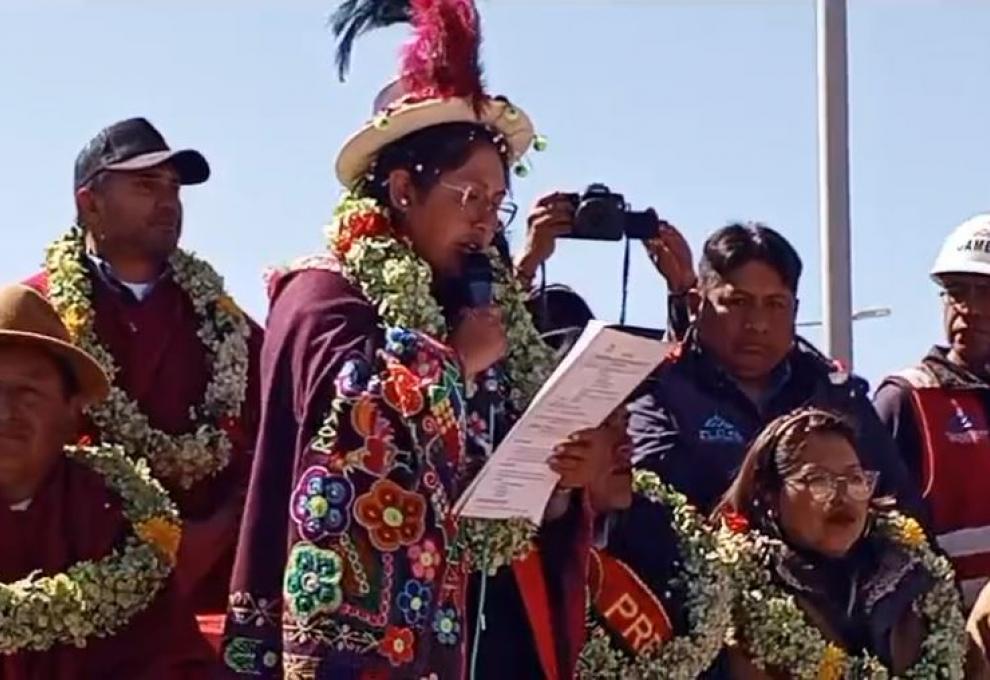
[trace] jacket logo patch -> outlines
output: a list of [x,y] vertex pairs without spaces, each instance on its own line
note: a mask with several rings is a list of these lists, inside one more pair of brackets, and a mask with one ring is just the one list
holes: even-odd
[[720,415],[714,414],[707,419],[699,431],[698,436],[699,441],[707,443],[716,443],[743,444],[745,440],[735,425]]
[[946,428],[945,435],[948,441],[957,444],[977,444],[988,441],[990,434],[985,427],[979,427],[972,417],[956,404],[954,413],[950,418]]

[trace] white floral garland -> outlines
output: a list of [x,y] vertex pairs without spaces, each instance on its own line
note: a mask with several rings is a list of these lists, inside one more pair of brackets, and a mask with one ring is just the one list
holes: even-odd
[[[374,200],[345,193],[327,230],[329,245],[342,264],[342,273],[371,301],[375,303],[385,325],[424,332],[441,341],[447,338],[446,321],[439,303],[432,295],[433,276],[429,266],[407,245],[394,236],[387,211]],[[517,410],[522,412],[550,374],[554,361],[553,351],[545,344],[533,323],[525,304],[526,294],[522,286],[505,265],[493,247],[487,253],[494,272],[494,304],[503,311],[509,349],[506,359],[506,372],[510,388],[510,399]],[[341,238],[347,239],[347,247],[341,247]]]
[[85,647],[89,637],[107,637],[125,626],[134,615],[146,609],[160,590],[173,567],[181,534],[178,512],[160,484],[152,478],[144,460],[132,461],[119,447],[103,445],[95,447],[66,447],[66,455],[92,469],[103,477],[108,488],[119,496],[123,503],[122,512],[132,527],[122,546],[100,561],[79,561],[61,573],[45,576],[34,573],[12,584],[0,583],[0,654],[13,654],[23,651],[45,651],[57,644]]
[[[735,542],[741,553],[737,575],[739,582],[734,614],[741,645],[757,667],[786,669],[790,677],[802,680],[838,680],[842,678],[888,680],[894,676],[876,657],[867,654],[851,657],[841,647],[827,640],[809,620],[793,596],[774,583],[767,565],[771,552],[781,549],[781,542],[754,532],[734,533],[725,528],[720,532],[725,542]],[[925,620],[928,633],[921,646],[921,658],[901,677],[906,679],[929,680],[936,678],[963,680],[967,642],[960,598],[954,582],[954,574],[948,559],[932,552],[923,531],[916,521],[895,512],[878,515],[876,528],[883,536],[907,549],[935,579],[935,586],[915,603],[916,610]]]
[[[347,192],[343,196],[326,231],[329,248],[340,264],[342,274],[376,306],[385,326],[422,332],[440,341],[446,341],[448,331],[442,309],[432,292],[432,273],[428,265],[405,243],[395,236],[388,211],[374,200]],[[494,275],[494,302],[503,312],[509,349],[506,359],[506,377],[509,387],[509,401],[520,414],[549,376],[555,356],[539,335],[525,306],[525,291],[492,247],[488,252]],[[461,517],[453,550],[472,569],[494,573],[500,568],[527,555],[538,528],[524,518],[493,521]]]
[[729,566],[738,559],[733,543],[722,543],[684,496],[662,482],[655,473],[637,469],[634,478],[634,491],[669,509],[672,515],[672,527],[676,533],[682,558],[682,579],[687,593],[685,602],[690,634],[677,636],[652,653],[633,656],[615,646],[600,624],[593,624],[590,636],[581,652],[578,663],[579,678],[590,680],[601,678],[619,680],[647,679],[666,680],[692,680],[709,668],[722,648],[725,635],[731,624],[731,604],[733,588]]
[[[201,322],[198,334],[212,363],[210,377],[201,404],[190,408],[192,431],[178,435],[170,435],[152,426],[135,401],[119,386],[113,385],[107,400],[88,409],[87,414],[100,432],[101,441],[122,445],[130,454],[146,456],[155,477],[186,490],[202,480],[220,473],[229,464],[232,446],[229,436],[220,425],[225,420],[233,421],[239,417],[246,397],[249,363],[248,339],[252,331],[246,317],[225,292],[222,279],[209,264],[182,250],[177,250],[169,260],[173,280],[188,295]],[[83,231],[77,226],[48,247],[46,257],[49,299],[63,320],[74,342],[97,359],[113,381],[119,369],[109,349],[97,339],[93,324],[92,287],[87,266]]]

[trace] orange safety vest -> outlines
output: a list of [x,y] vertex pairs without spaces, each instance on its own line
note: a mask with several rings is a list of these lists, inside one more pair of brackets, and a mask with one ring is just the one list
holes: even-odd
[[911,384],[912,404],[921,435],[922,452],[923,495],[931,509],[934,530],[939,545],[952,559],[967,607],[972,606],[981,589],[990,579],[990,422],[987,407],[990,390],[940,387],[924,369],[915,369],[900,375]]

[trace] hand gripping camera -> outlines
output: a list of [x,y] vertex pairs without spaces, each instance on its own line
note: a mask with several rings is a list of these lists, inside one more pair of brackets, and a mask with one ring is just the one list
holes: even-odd
[[592,184],[581,194],[565,194],[566,198],[575,206],[574,223],[571,232],[565,236],[570,238],[590,240],[618,241],[623,238],[644,240],[655,237],[659,232],[659,219],[654,210],[637,211],[631,210],[622,195],[614,193],[604,184]]

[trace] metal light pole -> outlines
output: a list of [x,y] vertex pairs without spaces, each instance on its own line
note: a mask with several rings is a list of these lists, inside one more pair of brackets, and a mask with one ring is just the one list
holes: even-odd
[[826,353],[852,368],[852,316],[849,189],[846,0],[817,0],[819,155],[819,208],[821,265],[825,347]]

